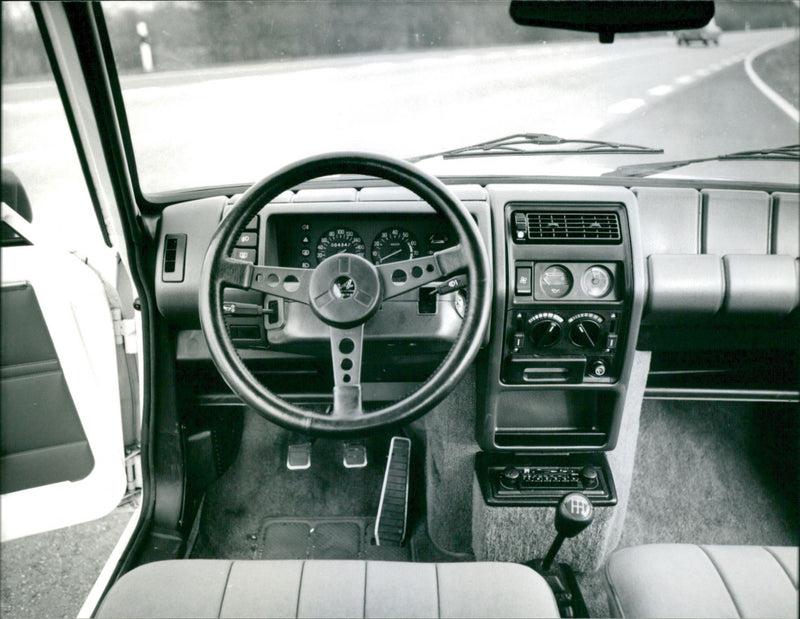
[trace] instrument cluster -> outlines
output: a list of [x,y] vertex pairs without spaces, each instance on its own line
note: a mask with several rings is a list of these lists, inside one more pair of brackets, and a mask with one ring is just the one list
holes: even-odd
[[455,237],[447,221],[435,215],[411,214],[400,217],[394,214],[378,214],[366,216],[338,215],[276,215],[271,218],[275,226],[275,236],[279,262],[284,267],[313,268],[328,257],[340,253],[356,254],[369,260],[377,265],[386,264],[433,254],[456,244]]

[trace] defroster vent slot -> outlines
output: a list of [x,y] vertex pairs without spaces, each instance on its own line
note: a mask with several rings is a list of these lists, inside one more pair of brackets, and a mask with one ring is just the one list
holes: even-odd
[[524,221],[525,231],[524,237],[517,236],[518,242],[527,243],[554,243],[615,244],[621,242],[621,234],[619,218],[616,212],[591,211],[577,212],[563,211],[559,212],[537,211],[515,211],[513,219],[517,226]]

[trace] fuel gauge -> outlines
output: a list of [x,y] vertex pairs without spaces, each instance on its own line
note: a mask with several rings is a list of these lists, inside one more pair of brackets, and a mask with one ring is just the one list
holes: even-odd
[[428,255],[431,255],[437,251],[444,249],[450,242],[449,234],[443,231],[435,231],[427,236],[428,252],[427,250]]
[[588,295],[595,298],[600,298],[606,296],[611,290],[613,286],[613,276],[607,268],[599,265],[594,265],[587,268],[581,279],[581,286],[584,292]]

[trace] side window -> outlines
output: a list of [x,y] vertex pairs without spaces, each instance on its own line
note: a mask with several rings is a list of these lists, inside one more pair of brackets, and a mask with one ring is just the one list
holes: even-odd
[[57,238],[65,246],[90,256],[103,256],[102,262],[110,250],[105,247],[67,120],[31,6],[27,3],[2,2],[2,165],[5,181],[11,171],[19,179],[27,195],[34,224],[49,236]]

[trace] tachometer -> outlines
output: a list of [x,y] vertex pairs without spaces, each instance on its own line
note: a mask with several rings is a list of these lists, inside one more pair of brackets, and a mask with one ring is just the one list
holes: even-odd
[[320,239],[316,248],[316,256],[318,263],[333,255],[341,253],[346,253],[355,254],[365,258],[366,254],[366,249],[364,241],[357,233],[350,229],[346,228],[338,228],[327,231]]
[[412,233],[402,228],[396,227],[391,227],[380,232],[373,242],[371,250],[371,255],[373,263],[378,264],[385,264],[414,258],[419,256],[418,242]]

